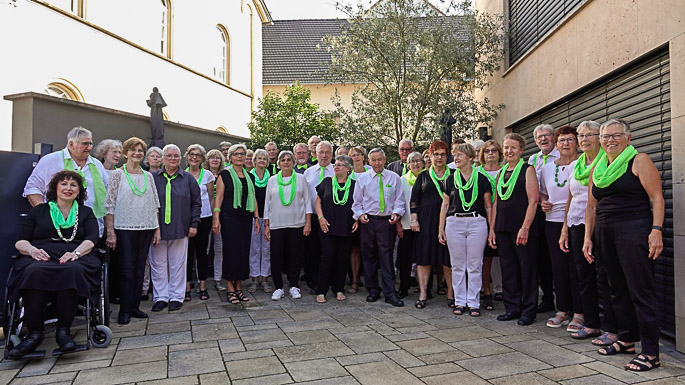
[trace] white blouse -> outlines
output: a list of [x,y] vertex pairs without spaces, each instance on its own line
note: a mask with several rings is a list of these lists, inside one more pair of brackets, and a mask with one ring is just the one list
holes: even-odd
[[[568,226],[582,225],[585,224],[585,216],[589,191],[589,187],[583,185],[574,178],[572,177],[570,184],[570,190],[572,197],[568,212],[567,223]],[[577,159],[568,166],[573,170],[577,161]]]
[[559,166],[557,178],[560,184],[566,182],[563,186],[559,186],[555,180],[555,175],[557,166],[553,162],[549,162],[541,168],[540,175],[540,179],[541,193],[548,196],[548,200],[553,205],[551,211],[545,213],[547,222],[563,222],[569,193],[569,184],[573,176],[573,169],[571,165]]
[[[215,177],[210,170],[204,169],[202,181],[199,181],[199,185],[201,192],[202,207],[201,212],[201,218],[212,217],[212,208],[209,199],[209,194],[207,184],[215,181]],[[208,188],[210,189],[213,196],[214,194],[213,185]]]
[[141,174],[130,174],[133,183],[141,190],[145,187],[145,178],[147,178],[147,188],[143,194],[139,196],[134,194],[124,173],[122,168],[111,171],[106,202],[105,203],[106,214],[114,214],[114,228],[120,230],[149,230],[158,228],[158,211],[160,204],[155,183],[151,173],[145,171]]
[[[293,176],[289,177],[283,177],[283,182],[288,183],[292,177],[296,177],[296,191],[295,196],[290,205],[286,206],[283,205],[279,196],[278,181],[276,176],[270,178],[267,183],[265,200],[264,215],[264,219],[268,219],[270,229],[293,228],[304,227],[306,220],[306,214],[313,213],[309,189],[310,187],[304,175],[293,172]],[[283,194],[286,199],[290,198],[291,185],[283,186]]]

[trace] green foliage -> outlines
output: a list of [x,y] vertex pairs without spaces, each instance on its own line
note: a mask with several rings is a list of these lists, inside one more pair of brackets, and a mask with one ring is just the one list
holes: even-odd
[[340,142],[345,144],[388,145],[396,147],[401,139],[410,137],[419,147],[439,138],[442,128],[439,122],[444,111],[448,110],[458,122],[453,126],[454,136],[471,137],[478,126],[488,125],[503,106],[492,106],[487,99],[476,100],[474,90],[485,86],[489,77],[498,70],[503,58],[503,30],[501,18],[476,13],[465,3],[447,5],[447,14],[456,16],[445,16],[424,1],[414,0],[383,0],[369,10],[346,8],[349,18],[349,25],[340,36],[326,36],[322,46],[332,54],[329,83],[341,83],[340,79],[361,85],[354,93],[350,108],[343,107],[339,94],[333,98],[340,125]]
[[334,139],[336,129],[334,120],[328,114],[321,111],[319,105],[315,103],[310,103],[311,97],[311,91],[296,82],[285,89],[283,95],[270,91],[260,99],[258,107],[252,114],[252,121],[248,124],[251,134],[252,145],[256,148],[262,148],[267,143],[274,140],[281,149],[291,149],[296,144],[300,142],[306,143],[311,136],[318,135],[323,139],[328,140]]

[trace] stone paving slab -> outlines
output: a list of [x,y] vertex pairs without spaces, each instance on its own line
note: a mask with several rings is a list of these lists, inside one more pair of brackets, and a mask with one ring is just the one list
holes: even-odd
[[226,362],[225,365],[229,376],[232,381],[241,379],[276,374],[285,373],[286,371],[284,367],[277,357],[264,357],[262,358],[253,358],[245,360]]
[[458,361],[459,365],[469,371],[485,379],[489,379],[534,371],[551,368],[551,366],[543,362],[519,352],[511,352],[497,355]]
[[362,385],[383,385],[388,384],[417,385],[424,383],[406,370],[390,360],[374,362],[363,364],[346,366],[346,368]]
[[169,353],[168,370],[169,377],[179,377],[187,375],[210,373],[224,370],[224,363],[219,348],[209,348],[207,349],[174,351]]
[[330,378],[347,376],[349,373],[336,361],[332,358],[325,359],[300,361],[285,363],[285,367],[293,379],[297,382],[310,381]]
[[367,332],[351,333],[340,335],[338,338],[356,353],[359,354],[375,352],[381,352],[398,349],[399,347],[387,339],[375,332],[369,331]]

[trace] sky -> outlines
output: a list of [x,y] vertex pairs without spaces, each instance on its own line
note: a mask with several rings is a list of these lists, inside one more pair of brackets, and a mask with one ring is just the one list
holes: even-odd
[[309,19],[345,18],[345,14],[336,9],[336,3],[341,3],[345,5],[355,5],[357,1],[351,0],[265,0],[267,6],[274,20]]

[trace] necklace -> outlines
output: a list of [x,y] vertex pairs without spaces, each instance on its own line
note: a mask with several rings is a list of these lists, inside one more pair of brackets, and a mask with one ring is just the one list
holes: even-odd
[[[65,220],[55,201],[49,201],[48,203],[50,210],[50,215],[54,226],[58,234],[59,238],[67,243],[71,242],[76,236],[78,225],[78,204],[74,201],[70,210],[69,214]],[[61,229],[72,227],[73,225],[72,235],[67,240],[62,234]]]
[[[458,191],[460,197],[462,208],[464,212],[468,212],[477,200],[478,192],[478,176],[479,172],[472,165],[472,172],[466,184],[462,185],[461,177],[461,173],[459,169],[457,169],[453,178],[454,180],[454,184]],[[464,191],[470,190],[471,188],[471,200],[468,202],[466,202]]]
[[128,184],[132,191],[136,196],[142,196],[146,191],[148,187],[148,182],[147,178],[144,173],[142,167],[139,166],[140,169],[142,173],[144,180],[144,186],[142,190],[138,188],[138,187],[134,182],[132,178],[128,172],[127,173],[127,168],[125,164],[122,168],[126,177]]
[[450,169],[446,167],[444,175],[441,178],[437,177],[437,176],[432,165],[429,170],[429,174],[435,186],[440,197],[442,198],[442,190],[440,187],[438,182],[441,182],[445,180],[450,174]]
[[[350,190],[351,182],[351,178],[347,178],[342,188],[337,181],[337,177],[332,177],[333,199],[334,204],[339,205],[345,205],[348,200]],[[344,191],[343,198],[339,200],[339,191]]]
[[[204,168],[200,168],[199,178],[198,176],[197,181],[197,182],[200,187],[201,187],[204,173],[205,169]],[[189,167],[188,167],[184,170],[187,172],[188,172],[195,177],[195,175],[191,172],[189,171]]]
[[[521,158],[513,170],[511,175],[508,181],[504,182],[505,173],[508,167],[508,163],[506,163],[502,166],[501,175],[498,181],[497,186],[497,192],[501,200],[508,200],[513,193],[516,182],[519,176],[519,175],[524,163]],[[506,189],[505,193],[502,189]]]
[[568,181],[568,176],[567,174],[567,179],[565,180],[561,183],[559,183],[558,175],[559,173],[559,165],[555,165],[555,179],[554,177],[555,182],[558,187],[564,187]]
[[[296,192],[296,186],[297,188],[296,179],[296,175],[294,172],[291,176],[290,180],[287,182],[283,182],[281,170],[277,174],[278,190],[279,196],[281,203],[285,206],[289,206],[293,202]],[[286,201],[284,191],[284,186],[289,186],[287,185],[291,185],[290,194],[289,200]]]

